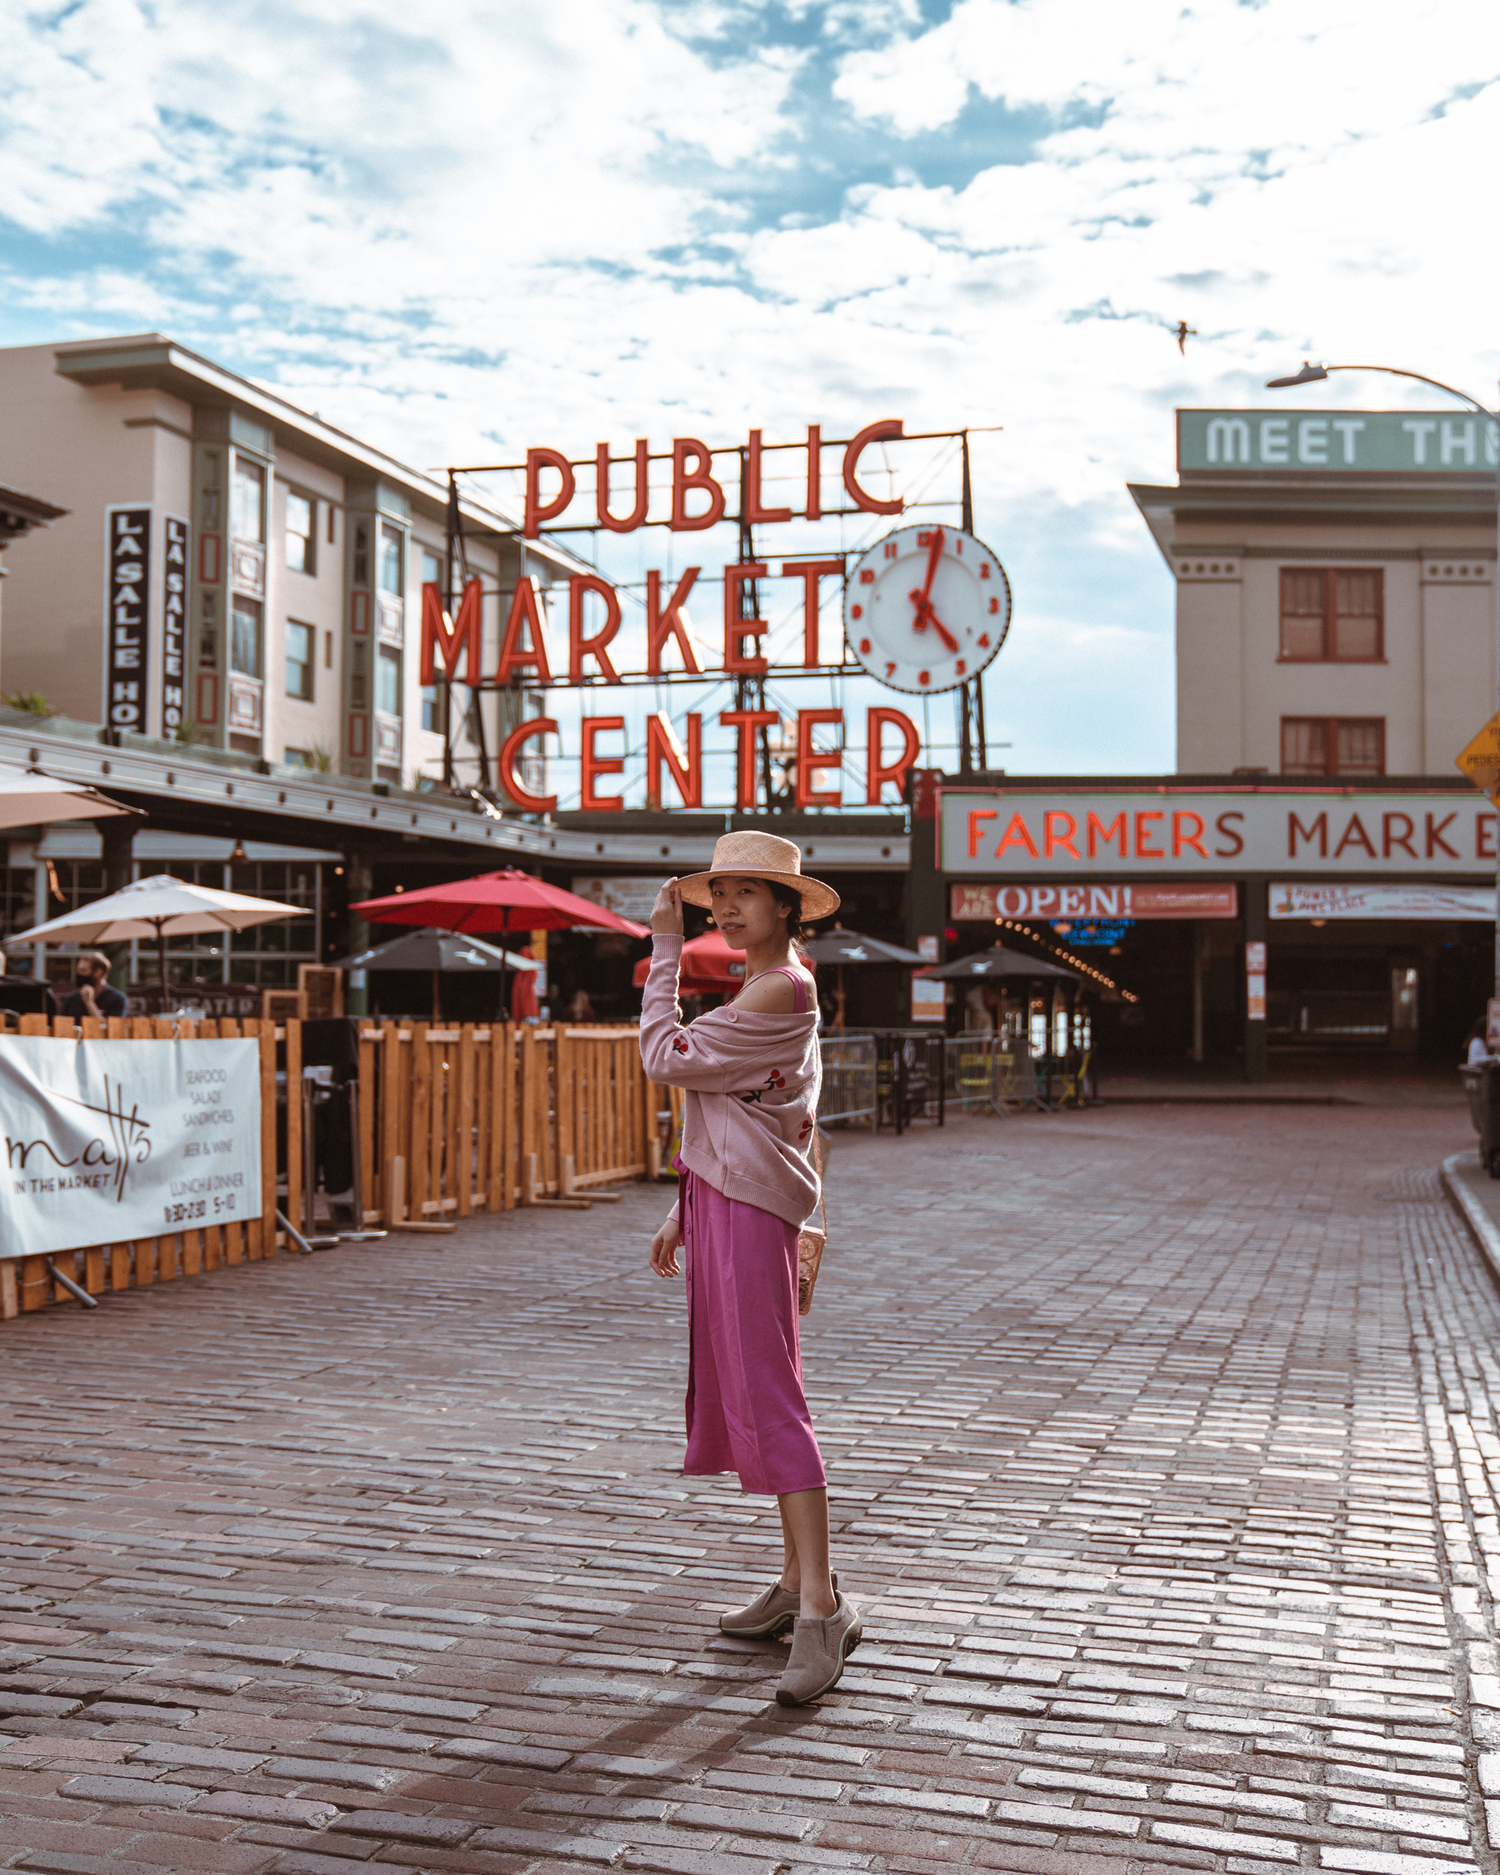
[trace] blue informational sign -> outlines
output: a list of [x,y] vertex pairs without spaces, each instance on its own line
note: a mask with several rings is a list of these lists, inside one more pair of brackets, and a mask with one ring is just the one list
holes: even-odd
[[1065,919],[1051,921],[1051,930],[1073,947],[1107,947],[1119,943],[1135,922],[1130,919]]

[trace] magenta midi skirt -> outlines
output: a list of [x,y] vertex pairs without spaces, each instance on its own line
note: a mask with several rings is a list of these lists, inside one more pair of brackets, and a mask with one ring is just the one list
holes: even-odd
[[777,1495],[825,1486],[826,1475],[803,1391],[798,1328],[797,1228],[753,1205],[732,1200],[683,1169],[680,1205],[690,1324],[690,1361],[686,1400],[687,1449],[682,1471],[695,1476],[737,1471],[743,1491]]

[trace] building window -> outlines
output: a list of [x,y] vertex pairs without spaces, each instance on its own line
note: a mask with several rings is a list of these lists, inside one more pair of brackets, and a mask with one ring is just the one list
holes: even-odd
[[265,475],[263,467],[253,461],[236,454],[234,459],[231,508],[231,530],[234,537],[243,541],[260,542],[264,539]]
[[1282,569],[1280,576],[1280,660],[1301,662],[1377,662],[1383,660],[1383,571],[1378,569]]
[[287,747],[284,751],[283,761],[284,765],[312,770],[317,767],[312,750]]
[[379,651],[377,666],[377,683],[376,708],[387,715],[397,716],[401,715],[401,656],[398,651],[383,647]]
[[316,644],[316,632],[312,626],[290,621],[286,625],[286,660],[285,683],[287,696],[309,701],[313,700]]
[[403,536],[399,529],[387,523],[381,522],[379,534],[378,582],[380,591],[392,597],[401,598],[404,592],[403,567]]
[[1288,776],[1382,776],[1385,772],[1384,719],[1318,718],[1281,718],[1282,774]]
[[358,587],[367,587],[369,583],[369,532],[367,522],[357,522],[354,529],[352,549],[352,583]]
[[259,602],[237,595],[234,597],[231,624],[230,664],[233,671],[257,678],[261,677],[261,639],[262,609]]
[[[443,725],[443,708],[440,685],[424,686],[420,691],[421,711],[421,726],[424,731],[442,733]],[[421,553],[422,585],[437,584],[440,594],[446,597],[444,558],[424,546]]]
[[316,570],[316,503],[309,498],[289,491],[286,498],[285,544],[287,567],[312,575]]

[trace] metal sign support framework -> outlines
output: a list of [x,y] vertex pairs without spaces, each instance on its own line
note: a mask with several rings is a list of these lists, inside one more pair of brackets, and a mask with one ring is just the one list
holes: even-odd
[[[458,598],[469,575],[458,481],[459,475],[522,470],[524,463],[448,467],[444,604],[450,619],[456,615]],[[955,690],[960,774],[969,775],[988,766],[982,671]],[[520,721],[523,684],[516,680],[506,685],[485,680],[467,685],[472,701],[466,719],[474,722],[481,792],[493,795],[494,788],[483,713],[477,702],[483,693],[516,693],[516,721]],[[966,533],[974,533],[970,440],[971,428],[922,433],[899,438],[903,441],[959,439],[961,452],[961,526]],[[793,790],[787,785],[776,787],[768,726],[757,728],[758,763],[767,812],[785,812],[793,805]],[[452,680],[434,674],[443,736],[443,787],[449,792],[459,791],[453,753]],[[748,506],[748,453],[742,446],[732,451],[739,456],[739,507],[734,516],[741,564],[756,562],[753,524],[745,518]],[[766,674],[733,674],[734,710],[766,710]],[[740,615],[750,636],[750,623],[761,620],[759,580],[742,581],[739,592]],[[540,529],[545,534],[600,533],[601,523]],[[831,673],[862,669],[847,663],[814,668]],[[866,512],[857,507],[823,510],[825,517]],[[523,529],[495,530],[500,538],[524,539]],[[693,675],[673,673],[645,681],[662,682]],[[802,447],[798,444],[772,444],[765,451]],[[670,523],[643,521],[641,526],[662,526]],[[796,674],[813,674],[799,666]],[[832,439],[826,447],[842,446]]]

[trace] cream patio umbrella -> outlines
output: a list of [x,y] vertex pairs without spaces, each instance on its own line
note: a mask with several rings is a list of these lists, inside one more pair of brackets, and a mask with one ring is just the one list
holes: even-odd
[[138,880],[116,892],[8,938],[7,945],[40,942],[88,945],[154,938],[157,942],[163,990],[168,986],[166,944],[168,937],[238,931],[286,918],[311,915],[309,909],[182,881],[165,874]]
[[75,783],[53,777],[36,770],[0,762],[0,829],[71,819],[94,819],[113,815],[140,814],[144,811],[116,801],[83,783]]

